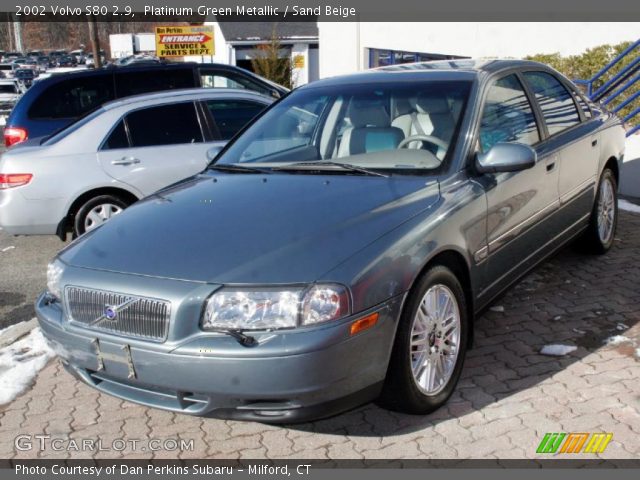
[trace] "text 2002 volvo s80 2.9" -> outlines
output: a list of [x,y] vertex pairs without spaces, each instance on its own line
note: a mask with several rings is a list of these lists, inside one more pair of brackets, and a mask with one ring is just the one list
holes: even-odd
[[561,246],[576,238],[598,254],[611,247],[616,229],[618,166],[624,150],[624,132],[620,120],[587,101],[568,80],[544,66],[530,61],[460,61],[399,66],[315,82],[275,103],[217,156],[204,172],[154,194],[68,246],[48,266],[48,289],[36,303],[42,329],[69,371],[98,390],[135,402],[186,413],[271,422],[294,422],[330,415],[374,399],[387,408],[415,414],[429,413],[445,403],[456,385],[472,338],[474,317],[512,283]]

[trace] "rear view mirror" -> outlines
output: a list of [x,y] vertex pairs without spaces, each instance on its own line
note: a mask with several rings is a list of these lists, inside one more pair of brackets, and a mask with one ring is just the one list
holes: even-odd
[[532,167],[536,164],[537,154],[531,147],[518,143],[496,143],[488,152],[476,154],[476,168],[478,172],[483,173],[514,172],[524,170]]

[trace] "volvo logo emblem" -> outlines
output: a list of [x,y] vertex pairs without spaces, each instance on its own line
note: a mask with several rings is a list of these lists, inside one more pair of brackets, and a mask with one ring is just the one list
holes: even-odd
[[113,306],[107,305],[104,310],[104,316],[107,320],[111,320],[112,321],[116,319],[118,314],[118,312],[117,307]]
[[89,325],[97,324],[103,321],[112,322],[116,322],[120,313],[121,313],[128,308],[138,302],[141,299],[137,297],[129,297],[119,305],[113,305],[105,304],[101,315],[90,323]]

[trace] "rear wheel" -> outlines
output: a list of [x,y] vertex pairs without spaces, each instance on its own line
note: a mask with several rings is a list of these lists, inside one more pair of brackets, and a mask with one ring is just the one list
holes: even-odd
[[583,245],[591,252],[598,254],[603,254],[607,252],[613,244],[617,225],[618,214],[617,197],[617,186],[614,174],[611,170],[607,168],[603,172],[600,178],[596,199],[591,215],[589,225],[583,237]]
[[424,414],[432,412],[444,404],[453,392],[461,373],[467,344],[469,322],[463,290],[456,276],[445,266],[435,266],[426,272],[415,288],[409,299],[401,318],[383,391],[378,402],[383,407],[411,414]]
[[98,227],[120,213],[129,206],[129,203],[120,197],[108,194],[94,197],[85,202],[78,210],[75,216],[74,227],[74,236],[79,236]]

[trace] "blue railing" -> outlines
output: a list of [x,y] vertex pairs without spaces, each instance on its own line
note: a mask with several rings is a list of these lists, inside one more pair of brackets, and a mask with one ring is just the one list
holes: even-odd
[[[640,90],[625,96],[628,90],[640,81],[640,40],[637,40],[606,65],[589,80],[576,80],[577,84],[585,85],[587,94],[592,101],[600,102],[606,106],[617,100],[620,102],[609,108],[616,113],[631,105],[640,98]],[[640,114],[640,105],[635,108],[622,118],[623,122],[627,122]],[[605,80],[606,76],[627,57],[632,58],[625,66]],[[640,130],[640,122],[626,132],[628,136]],[[640,104],[639,100],[636,105]]]

